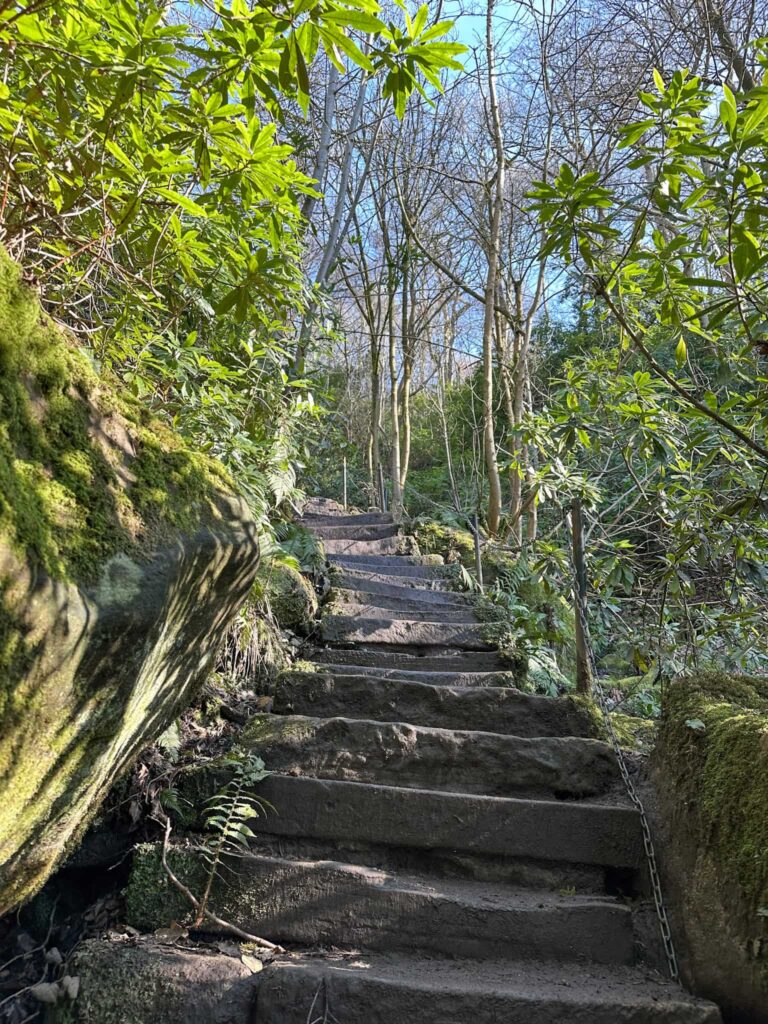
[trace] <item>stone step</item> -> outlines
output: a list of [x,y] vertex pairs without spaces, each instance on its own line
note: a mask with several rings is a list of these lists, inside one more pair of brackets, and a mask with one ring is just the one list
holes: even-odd
[[492,732],[458,730],[346,717],[324,718],[295,715],[264,714],[254,716],[242,732],[239,743],[258,752],[270,769],[284,774],[421,789],[495,796],[529,796],[544,799],[581,799],[598,797],[615,788],[620,779],[617,762],[609,745],[601,740],[578,737],[523,737]]
[[304,515],[298,520],[299,524],[310,530],[314,530],[318,527],[326,525],[335,526],[390,525],[394,524],[394,517],[389,513],[370,512],[366,513],[330,515],[321,513],[312,513]]
[[366,843],[298,837],[274,836],[258,832],[250,842],[251,853],[297,860],[334,861],[401,874],[428,876],[434,879],[471,880],[553,892],[577,892],[581,895],[613,896],[627,893],[627,875],[599,866],[471,853],[461,851],[406,848]]
[[329,663],[317,664],[317,672],[330,672],[335,675],[347,675],[351,673],[355,675],[381,681],[426,683],[436,687],[480,688],[489,687],[516,687],[520,678],[512,672],[444,672],[414,671]]
[[[425,606],[415,601],[400,605],[380,604],[375,597],[371,603],[348,601],[343,597],[350,592],[337,592],[337,598],[332,604],[334,612],[355,618],[405,620],[425,622],[475,623],[479,621],[471,606],[431,605]],[[325,615],[329,612],[331,604],[325,606]]]
[[334,586],[342,588],[367,590],[372,593],[378,594],[407,589],[422,594],[428,593],[438,596],[462,596],[453,591],[449,580],[442,576],[434,577],[396,575],[378,572],[376,569],[360,571],[356,568],[342,567],[335,561],[330,564],[333,571],[332,581]]
[[338,1021],[342,1024],[411,1024],[594,1024],[721,1024],[721,1016],[715,1005],[691,998],[679,987],[642,968],[589,964],[495,960],[457,960],[408,956],[335,952],[324,956],[287,956],[271,963],[258,977],[256,1024],[307,1024],[308,1020]]
[[421,849],[445,849],[578,864],[592,864],[624,869],[637,869],[642,851],[638,812],[623,806],[494,797],[275,775],[258,784],[257,793],[275,806],[277,813],[260,818],[259,831],[275,835],[313,837],[350,843],[363,842]]
[[599,735],[599,727],[593,714],[582,704],[570,698],[550,698],[526,694],[510,687],[490,686],[468,686],[411,679],[411,673],[401,673],[407,678],[395,677],[390,673],[380,675],[352,674],[349,667],[339,667],[335,670],[326,669],[316,672],[291,672],[280,676],[277,683],[274,707],[276,713],[332,717],[340,716],[390,722],[404,721],[416,725],[450,729],[468,728],[507,735],[530,736],[572,736],[595,737]]
[[407,579],[402,580],[403,585],[368,579],[364,574],[345,574],[335,580],[334,589],[361,603],[376,603],[383,607],[398,607],[415,601],[422,606],[447,607],[474,607],[475,603],[470,595],[450,590],[438,590],[416,586]]
[[376,558],[372,556],[354,557],[352,553],[336,554],[329,559],[331,568],[340,567],[345,573],[351,569],[372,579],[383,577],[391,582],[393,578],[405,577],[420,581],[446,582],[445,566],[415,561],[417,556],[397,555]]
[[349,523],[341,525],[324,523],[312,527],[312,531],[326,543],[329,540],[342,539],[360,541],[371,541],[400,536],[400,527],[395,523],[383,524],[357,524]]
[[385,651],[379,647],[360,644],[350,648],[334,647],[316,649],[308,655],[309,659],[318,663],[415,671],[432,672],[497,672],[511,673],[516,672],[516,666],[511,665],[496,652],[445,650],[417,653]]
[[[272,941],[318,946],[354,946],[383,951],[412,950],[460,956],[532,959],[543,956],[567,961],[583,957],[595,963],[631,964],[635,947],[630,909],[615,899],[591,895],[563,895],[490,883],[394,873],[332,860],[316,861],[271,858],[259,855],[245,855],[227,859],[212,896],[220,916],[248,932],[269,936]],[[173,858],[177,869],[184,871],[182,856]]]
[[484,624],[424,622],[389,618],[358,617],[354,615],[324,614],[320,622],[319,635],[324,642],[345,643],[366,642],[370,644],[388,644],[414,646],[444,646],[475,651],[493,650],[492,645],[484,639]]
[[349,556],[354,555],[376,557],[391,555],[396,556],[403,550],[403,539],[396,530],[392,535],[370,540],[362,540],[348,539],[341,537],[321,537],[327,556]]

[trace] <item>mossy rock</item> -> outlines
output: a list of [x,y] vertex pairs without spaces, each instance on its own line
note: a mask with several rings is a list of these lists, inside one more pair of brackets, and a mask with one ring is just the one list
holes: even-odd
[[138,943],[91,939],[79,945],[72,969],[80,979],[80,991],[75,1003],[57,1005],[55,1020],[59,1024],[65,1021],[80,1024],[155,1024],[186,1021],[198,1024],[238,1024],[251,1019],[259,975],[240,958],[218,954],[206,948],[189,949],[145,940]]
[[475,563],[474,548],[474,541],[472,535],[469,531],[462,530],[432,521],[420,521],[414,525],[412,532],[422,554],[433,554],[441,556],[446,564],[458,562],[468,568],[473,567]]
[[76,842],[108,789],[141,749],[170,726],[210,668],[223,633],[247,594],[259,559],[254,523],[228,477],[215,461],[186,449],[166,425],[135,405],[115,383],[95,375],[82,352],[43,315],[36,294],[22,282],[19,268],[0,250],[0,785],[0,914],[34,893]]
[[554,656],[541,651],[528,657],[525,685],[531,692],[552,696],[556,696],[573,689],[573,684],[563,673],[559,668]]
[[727,873],[738,879],[745,902],[755,913],[761,908],[768,908],[768,678],[711,673],[684,677],[670,684],[664,693],[661,738],[664,757],[680,788],[695,803],[709,847]]
[[[670,817],[673,851],[679,866],[683,891],[681,911],[689,931],[693,969],[698,978],[706,978],[710,993],[736,1019],[761,1022],[768,1002],[768,678],[722,673],[698,673],[676,679],[664,689],[660,735],[655,758],[655,770]],[[716,942],[712,937],[713,922],[717,922]]]
[[627,750],[639,753],[649,753],[653,748],[656,740],[658,729],[658,723],[651,719],[611,711],[611,722],[615,733],[621,747]]
[[317,596],[313,585],[297,570],[287,565],[274,563],[268,570],[266,589],[267,597],[275,619],[281,627],[303,635],[309,634],[314,627],[318,604]]

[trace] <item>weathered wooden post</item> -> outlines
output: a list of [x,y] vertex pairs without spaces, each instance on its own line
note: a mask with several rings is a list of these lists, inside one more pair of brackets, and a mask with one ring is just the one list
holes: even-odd
[[381,512],[387,512],[386,503],[386,491],[383,467],[381,463],[379,463],[378,472],[379,470],[379,501]]
[[590,694],[592,686],[592,675],[589,656],[587,628],[587,578],[584,545],[583,511],[580,497],[572,499],[571,514],[572,544],[574,570],[574,597],[576,656],[576,684],[578,693]]
[[347,486],[347,461],[346,456],[343,456],[342,475],[343,505],[344,510],[347,510],[348,501]]

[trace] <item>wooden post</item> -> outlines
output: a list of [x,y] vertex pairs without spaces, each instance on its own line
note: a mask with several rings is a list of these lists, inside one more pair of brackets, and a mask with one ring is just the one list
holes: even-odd
[[479,524],[478,515],[476,512],[473,517],[473,527],[476,575],[481,594],[484,591],[483,573],[479,531]]
[[346,512],[347,509],[348,502],[347,485],[347,461],[346,456],[343,457],[342,474],[343,496],[343,507]]
[[379,504],[382,512],[387,512],[386,503],[386,492],[383,467],[381,461],[379,464]]
[[583,515],[581,499],[573,498],[571,510],[572,542],[574,569],[574,597],[576,656],[576,686],[579,693],[590,694],[592,686],[592,675],[590,663],[586,628],[587,620],[587,578],[584,545]]

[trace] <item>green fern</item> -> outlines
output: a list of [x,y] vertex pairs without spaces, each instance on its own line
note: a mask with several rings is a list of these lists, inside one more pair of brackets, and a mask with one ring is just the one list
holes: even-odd
[[256,838],[248,822],[274,809],[270,803],[250,792],[253,787],[269,775],[262,760],[258,756],[251,754],[243,758],[232,755],[223,760],[223,765],[232,771],[232,776],[225,786],[206,801],[204,813],[205,828],[213,834],[211,840],[202,847],[202,855],[208,866],[205,888],[199,904],[194,927],[199,927],[205,916],[214,882],[219,873],[220,864],[223,857],[229,855],[241,855],[248,851],[250,841]]

